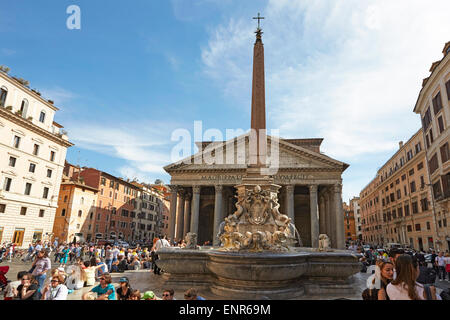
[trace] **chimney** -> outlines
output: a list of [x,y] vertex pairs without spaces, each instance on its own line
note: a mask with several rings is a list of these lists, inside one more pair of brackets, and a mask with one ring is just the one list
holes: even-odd
[[399,148],[400,150],[403,146],[403,141],[400,141],[399,144]]

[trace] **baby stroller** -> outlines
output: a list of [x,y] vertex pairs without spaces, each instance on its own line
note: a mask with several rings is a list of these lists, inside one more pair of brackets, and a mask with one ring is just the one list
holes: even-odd
[[7,286],[9,282],[6,277],[5,275],[9,270],[9,266],[3,266],[1,267],[0,268],[0,291],[3,291],[6,286]]

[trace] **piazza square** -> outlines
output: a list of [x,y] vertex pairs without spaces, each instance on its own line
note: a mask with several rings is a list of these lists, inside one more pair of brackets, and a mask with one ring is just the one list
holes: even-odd
[[[171,315],[182,317],[277,316],[279,303],[292,301],[349,300],[362,305],[364,300],[449,300],[450,296],[450,77],[450,42],[446,33],[450,25],[444,14],[450,7],[444,0],[430,6],[424,1],[396,6],[383,0],[369,5],[355,1],[342,2],[272,1],[227,2],[174,0],[125,4],[127,17],[115,6],[104,16],[104,1],[65,5],[9,3],[0,14],[0,27],[4,35],[0,53],[0,295],[4,300],[176,300]],[[421,19],[400,17],[402,5],[408,6],[409,17],[421,15]],[[48,14],[48,18],[30,14],[29,10]],[[188,300],[205,300],[203,307]],[[18,24],[20,12],[25,23]]]

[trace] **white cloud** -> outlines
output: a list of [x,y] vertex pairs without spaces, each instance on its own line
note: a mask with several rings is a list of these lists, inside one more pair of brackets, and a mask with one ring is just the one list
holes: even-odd
[[145,178],[154,177],[159,177],[166,174],[162,167],[171,162],[170,155],[170,150],[172,143],[166,134],[168,126],[163,124],[138,123],[130,124],[123,123],[121,129],[116,126],[100,125],[96,123],[83,123],[77,122],[67,125],[70,140],[78,147],[97,152],[116,158],[126,160],[126,164],[118,170],[127,177],[131,179],[135,177]]
[[[422,79],[428,76],[431,63],[442,58],[442,48],[449,39],[450,21],[450,1],[438,0],[432,2],[404,0],[392,1],[388,0],[364,1],[355,0],[337,1],[270,0],[262,13],[267,18],[263,21],[266,67],[266,99],[269,127],[280,128],[281,137],[324,137],[323,150],[331,156],[346,162],[365,161],[371,154],[390,153],[397,148],[399,140],[408,139],[420,126],[420,119],[412,110],[420,90]],[[209,44],[202,52],[205,74],[216,80],[225,93],[238,100],[240,105],[247,108],[251,87],[252,32],[254,27],[247,17],[236,14],[224,25],[219,25],[211,34]],[[349,185],[357,183],[355,177],[348,173]],[[367,177],[367,183],[372,177],[373,167]],[[354,185],[352,192],[359,193]]]

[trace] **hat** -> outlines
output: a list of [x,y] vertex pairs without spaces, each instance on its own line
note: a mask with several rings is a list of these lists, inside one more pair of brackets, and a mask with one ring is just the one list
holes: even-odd
[[142,299],[143,300],[154,299],[155,297],[155,295],[153,291],[146,291],[143,296]]
[[129,283],[129,279],[127,277],[123,277],[119,279],[119,282],[125,282]]

